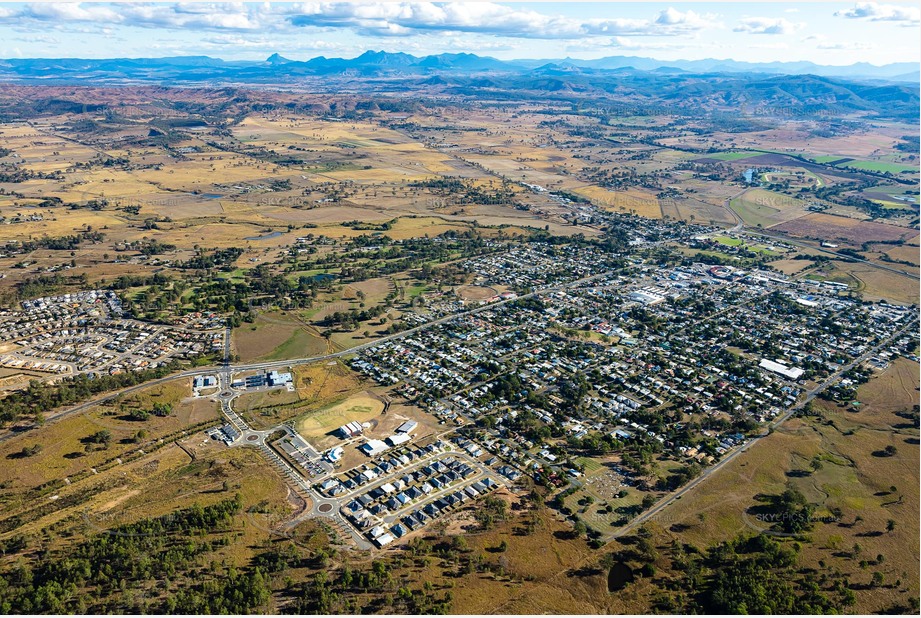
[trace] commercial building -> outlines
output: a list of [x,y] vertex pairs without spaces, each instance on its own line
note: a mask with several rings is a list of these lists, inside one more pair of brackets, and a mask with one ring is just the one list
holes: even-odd
[[288,384],[293,382],[292,374],[288,372],[282,373],[276,371],[272,371],[267,374],[267,381],[270,386],[278,386]]
[[402,424],[396,429],[396,433],[403,433],[407,434],[412,432],[418,425],[417,421],[409,420]]
[[358,449],[370,457],[374,457],[386,451],[390,448],[386,443],[380,440],[371,439]]
[[361,434],[363,430],[362,424],[352,421],[338,428],[337,433],[344,439],[346,439]]
[[805,370],[798,368],[792,368],[778,362],[762,359],[759,364],[760,367],[779,374],[794,380],[802,376]]
[[411,439],[410,435],[406,433],[397,433],[387,438],[386,441],[391,447],[395,447],[410,441]]

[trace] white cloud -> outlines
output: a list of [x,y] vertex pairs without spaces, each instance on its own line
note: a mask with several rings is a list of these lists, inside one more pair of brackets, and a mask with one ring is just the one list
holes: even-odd
[[102,4],[84,3],[31,3],[14,10],[0,9],[0,22],[26,21],[59,24],[76,22],[177,30],[256,32],[270,30],[282,33],[304,28],[348,28],[358,33],[373,36],[407,36],[430,32],[478,33],[521,38],[554,39],[577,39],[589,36],[677,36],[720,26],[715,17],[669,7],[647,18],[606,17],[578,18],[547,14],[535,10],[487,2],[308,2],[293,4],[265,4],[225,3],[199,3],[177,4],[145,3]]
[[671,7],[660,12],[655,21],[656,26],[662,26],[673,29],[692,31],[700,30],[716,25],[712,15],[703,16],[691,10],[683,13]]
[[32,35],[30,36],[16,37],[16,41],[27,43],[39,43],[45,45],[56,45],[61,42],[59,38],[49,35]]
[[878,46],[868,42],[848,41],[850,42],[832,42],[829,37],[823,34],[812,34],[802,38],[801,41],[805,43],[813,43],[816,49],[825,50],[839,50],[856,51],[878,49]]
[[671,8],[661,11],[652,19],[618,18],[594,18],[582,20],[567,17],[546,15],[532,10],[525,10],[487,2],[454,2],[438,4],[427,2],[323,3],[313,2],[294,5],[289,11],[288,21],[297,26],[326,26],[349,27],[364,33],[411,34],[426,31],[453,31],[471,33],[483,33],[526,38],[575,38],[597,35],[671,35],[693,32],[714,25],[712,16],[702,16],[692,11],[682,12]]
[[483,52],[510,51],[516,49],[516,46],[493,39],[487,39],[480,37],[470,37],[463,33],[443,33],[447,36],[440,36],[429,42],[438,42],[440,47],[467,52],[474,50],[479,54]]
[[216,34],[201,39],[201,46],[208,49],[247,49],[252,50],[275,51],[281,45],[286,51],[302,51],[339,52],[350,50],[348,46],[335,42],[323,40],[311,40],[295,39],[286,36],[282,41],[278,37],[252,36],[244,34]]
[[3,16],[5,18],[29,18],[41,21],[62,22],[94,22],[119,23],[124,20],[117,12],[104,6],[94,5],[85,5],[81,3],[33,3],[24,6],[20,11]]
[[823,50],[869,50],[874,49],[877,47],[871,43],[859,42],[849,42],[847,43],[819,43],[816,47]]
[[630,37],[616,36],[609,38],[594,37],[570,42],[563,48],[568,52],[595,52],[600,51],[610,53],[614,50],[619,51],[635,51],[639,52],[654,51],[672,51],[693,49],[717,49],[723,47],[712,42],[696,41],[691,44],[683,39],[674,39],[670,41],[658,42],[647,40],[640,40]]
[[874,21],[881,21],[904,22],[904,25],[916,25],[921,23],[921,9],[916,5],[908,5],[904,6],[888,4],[881,4],[874,2],[862,2],[856,4],[853,8],[835,12],[834,15],[847,18]]
[[10,22],[23,20],[61,25],[67,23],[85,23],[134,26],[149,28],[202,30],[256,30],[271,22],[271,5],[247,6],[239,3],[173,4],[128,3],[108,5],[85,3],[30,3],[17,10],[0,13],[0,20]]
[[791,34],[804,26],[800,23],[795,23],[783,18],[751,17],[740,20],[738,25],[734,29],[735,32],[741,32],[751,34],[758,34],[781,35]]

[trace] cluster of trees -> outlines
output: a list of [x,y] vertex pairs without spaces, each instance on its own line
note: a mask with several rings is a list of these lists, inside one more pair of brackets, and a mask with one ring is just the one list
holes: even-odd
[[217,249],[209,253],[203,250],[199,249],[193,257],[188,260],[177,265],[177,268],[188,269],[206,270],[213,268],[227,268],[235,262],[244,252],[243,248],[233,247],[223,249]]
[[271,598],[271,589],[268,578],[259,567],[245,572],[231,567],[205,581],[180,589],[166,598],[163,609],[164,613],[186,615],[241,614],[251,613],[253,609],[265,606]]
[[392,228],[392,224],[397,220],[393,220],[378,224],[364,221],[354,220],[350,221],[342,222],[342,226],[356,230],[387,231]]
[[507,504],[502,500],[494,496],[487,496],[480,505],[474,512],[474,517],[479,524],[484,529],[489,530],[499,522],[504,521],[507,516]]
[[30,446],[24,446],[21,450],[6,457],[10,458],[17,459],[26,458],[34,456],[40,453],[43,449],[42,444],[35,444]]
[[661,480],[657,489],[665,491],[672,491],[684,485],[698,476],[702,470],[699,464],[695,463],[682,466],[674,471],[665,479]]
[[179,368],[178,361],[172,361],[157,368],[111,375],[102,375],[92,378],[84,374],[66,378],[54,385],[49,385],[37,380],[31,381],[29,387],[24,390],[11,393],[0,401],[0,427],[25,417],[41,418],[41,414],[59,407],[75,404],[96,394],[138,384],[168,375]]
[[144,239],[140,240],[134,241],[125,244],[125,250],[130,250],[137,251],[146,256],[157,255],[172,251],[176,249],[176,245],[167,243],[163,243],[154,239]]
[[784,545],[764,534],[748,539],[739,539],[711,547],[705,559],[711,576],[704,581],[698,597],[705,613],[726,614],[815,614],[834,613],[840,605],[849,605],[854,603],[854,593],[848,589],[840,590],[836,602],[815,585],[794,576],[799,545]]
[[[237,497],[207,507],[195,506],[167,515],[117,527],[60,550],[40,552],[33,562],[6,563],[0,573],[0,613],[150,613],[169,612],[192,613],[247,613],[267,602],[269,590],[255,570],[242,576],[234,572],[213,575],[213,579],[166,596],[165,602],[156,597],[145,601],[133,602],[129,590],[145,591],[164,582],[174,581],[191,572],[200,557],[230,543],[229,529],[242,507],[241,498]],[[23,538],[12,550],[19,551],[26,549],[27,543]]]
[[322,323],[326,327],[339,327],[348,330],[352,330],[358,327],[360,323],[376,318],[384,314],[386,310],[385,305],[375,305],[367,309],[361,310],[336,311],[325,318]]
[[97,243],[103,241],[106,236],[102,233],[90,229],[76,234],[58,237],[44,237],[27,241],[23,241],[15,245],[8,243],[7,250],[16,253],[28,253],[38,249],[58,250],[62,251],[78,249],[82,243],[87,242]]
[[452,196],[459,204],[482,204],[489,205],[509,203],[513,201],[514,193],[508,185],[504,182],[497,188],[490,190],[477,186],[456,177],[441,177],[433,179],[418,181],[409,184],[409,188],[426,188],[436,195]]
[[571,435],[567,437],[567,442],[570,448],[581,451],[590,456],[599,456],[619,451],[624,448],[624,444],[610,433],[592,431],[580,438]]
[[[389,564],[382,560],[374,560],[369,570],[351,568],[347,565],[337,572],[319,571],[309,580],[299,585],[294,600],[282,609],[287,614],[348,614],[371,613],[406,614],[446,614],[451,610],[452,596],[450,592],[441,597],[435,594],[433,586],[425,583],[421,590],[414,590],[409,585],[401,584],[393,575]],[[418,554],[418,547],[413,552]]]
[[172,406],[169,404],[161,402],[155,402],[150,410],[138,408],[128,412],[127,416],[129,420],[138,421],[145,421],[149,419],[151,415],[162,417],[168,416],[172,411]]
[[55,293],[66,287],[71,286],[79,287],[85,289],[87,282],[87,278],[85,273],[72,276],[65,276],[58,273],[50,275],[40,275],[33,277],[27,277],[16,284],[15,299],[22,300],[40,297]]
[[[673,570],[680,577],[666,580],[650,580],[658,592],[653,594],[654,610],[661,612],[688,614],[818,614],[837,613],[856,602],[855,595],[844,579],[810,576],[802,577],[797,562],[801,545],[762,534],[751,537],[740,536],[730,541],[716,544],[703,551],[693,546],[676,541],[663,548],[670,559]],[[601,566],[608,567],[616,563],[640,565],[639,572],[645,576],[653,576],[659,552],[646,535],[640,535],[628,548],[605,557]]]
[[14,164],[6,163],[0,165],[0,182],[5,183],[22,183],[32,179],[48,179],[59,180],[63,179],[63,175],[59,172],[44,172],[36,171],[20,167]]
[[93,445],[98,445],[102,448],[108,448],[113,438],[111,432],[106,428],[88,436],[82,440],[89,448]]
[[165,286],[169,284],[171,280],[168,276],[161,273],[156,273],[152,275],[122,275],[110,283],[103,281],[100,282],[114,290],[125,290],[133,287],[156,286]]

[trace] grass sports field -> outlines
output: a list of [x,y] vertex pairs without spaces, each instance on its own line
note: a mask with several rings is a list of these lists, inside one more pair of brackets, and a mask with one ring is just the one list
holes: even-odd
[[310,412],[302,418],[296,421],[296,429],[303,436],[307,438],[315,438],[320,437],[336,429],[346,423],[353,421],[362,423],[370,421],[380,414],[384,408],[384,403],[368,391],[364,391],[351,396],[342,402],[327,408]]
[[802,201],[785,195],[761,189],[752,189],[730,202],[730,207],[749,225],[758,226],[766,228],[798,217],[805,213],[806,204]]

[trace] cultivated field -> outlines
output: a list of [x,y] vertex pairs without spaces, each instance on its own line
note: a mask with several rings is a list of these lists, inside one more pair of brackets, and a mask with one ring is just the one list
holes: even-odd
[[904,240],[917,235],[917,231],[911,229],[888,224],[863,221],[820,213],[812,213],[774,226],[771,230],[783,232],[796,237],[843,242],[858,246],[866,242],[889,240]]

